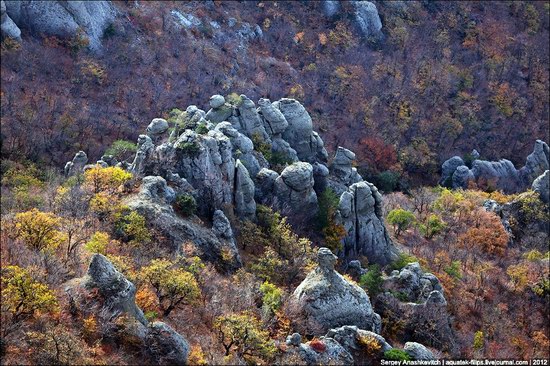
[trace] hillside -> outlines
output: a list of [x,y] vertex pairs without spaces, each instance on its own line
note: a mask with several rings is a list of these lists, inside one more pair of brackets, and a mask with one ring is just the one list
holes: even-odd
[[549,4],[545,2],[448,2],[362,1],[280,2],[222,1],[188,2],[99,1],[95,2],[2,0],[1,133],[2,138],[0,263],[1,297],[0,356],[2,365],[253,365],[377,365],[385,361],[419,361],[434,364],[440,359],[543,360],[550,359],[550,250],[549,45]]
[[117,139],[135,140],[135,135],[151,119],[216,94],[245,93],[254,100],[264,97],[276,99],[286,96],[299,98],[311,113],[316,129],[322,132],[329,152],[344,142],[358,154],[360,167],[370,177],[387,170],[395,171],[405,182],[434,184],[440,163],[455,154],[463,155],[476,148],[485,159],[507,158],[517,165],[529,153],[534,139],[548,140],[548,109],[549,10],[546,2],[375,2],[382,21],[381,33],[366,37],[358,26],[352,4],[343,0],[330,17],[322,2],[233,2],[211,1],[194,3],[114,2],[119,13],[105,34],[102,51],[91,55],[86,49],[87,37],[80,35],[66,41],[55,36],[30,38],[28,30],[23,30],[22,46],[12,50],[6,43],[2,49],[2,152],[11,158],[25,158],[60,165],[76,150],[85,148],[96,159],[102,148]]

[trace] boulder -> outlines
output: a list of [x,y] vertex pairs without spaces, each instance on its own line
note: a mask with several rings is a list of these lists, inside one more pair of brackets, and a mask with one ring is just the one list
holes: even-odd
[[458,166],[452,175],[451,180],[453,189],[461,188],[465,189],[469,187],[470,182],[475,181],[474,175],[470,169],[464,165]]
[[338,13],[340,9],[340,5],[338,0],[324,0],[322,4],[323,10],[324,15],[329,18],[331,18],[338,14]]
[[497,162],[493,162],[480,160],[476,160],[473,162],[471,171],[478,186],[482,188],[488,188],[501,190],[506,193],[511,193],[516,192],[522,189],[522,185],[519,173],[512,162],[506,159],[502,159]]
[[270,136],[280,136],[285,130],[288,126],[288,122],[286,120],[284,116],[278,108],[271,103],[269,99],[262,98],[258,102],[260,115],[263,117],[264,125],[266,130]]
[[351,185],[363,181],[362,177],[358,174],[357,169],[352,166],[356,158],[356,154],[349,150],[339,146],[336,152],[333,160],[330,166],[330,186],[336,194],[340,195],[347,190],[347,187]]
[[[384,281],[382,288],[393,293],[398,293],[409,302],[420,303],[426,302],[431,295],[433,300],[437,300],[440,303],[446,303],[443,294],[443,289],[437,277],[430,273],[424,273],[421,268],[418,262],[414,262],[408,264],[398,272],[394,273]],[[439,292],[441,296],[431,293],[434,292]],[[440,297],[444,299],[439,301]]]
[[404,351],[414,360],[435,360],[435,357],[432,352],[423,345],[419,343],[413,342],[406,342],[404,347]]
[[117,10],[110,1],[44,1],[16,0],[6,2],[6,13],[18,27],[28,29],[35,34],[46,34],[68,39],[77,36],[80,31],[89,41],[89,49],[98,50],[101,46],[101,41],[105,30],[114,20],[117,14]]
[[256,202],[266,205],[271,205],[272,201],[275,183],[280,174],[272,170],[266,168],[262,168],[256,176],[256,180],[255,189],[256,187],[255,196]]
[[310,215],[314,215],[318,208],[317,203],[317,197],[314,190],[313,169],[310,163],[301,162],[297,162],[285,168],[279,177],[276,178],[274,186],[275,190],[276,201],[275,205],[279,210],[284,211],[290,210],[295,213],[304,213]]
[[383,353],[394,348],[389,344],[388,344],[384,338],[378,334],[373,332],[360,329],[356,326],[351,326],[347,325],[341,327],[329,330],[326,336],[332,338],[343,346],[357,361],[364,360],[365,355],[363,351],[364,346],[360,344],[360,339],[369,337],[375,339],[381,347],[380,348],[380,353]]
[[137,143],[138,145],[137,151],[134,159],[130,167],[130,171],[135,175],[139,176],[146,172],[146,166],[148,163],[152,154],[154,153],[155,147],[152,140],[149,136],[145,135],[139,135]]
[[465,166],[464,162],[462,158],[458,156],[454,156],[442,163],[442,169],[441,178],[439,184],[443,186],[450,187],[452,182],[451,180],[452,176],[456,169],[460,166]]
[[224,105],[225,103],[225,99],[223,96],[219,95],[214,95],[210,97],[209,104],[211,108],[215,109],[220,107]]
[[169,127],[168,123],[165,119],[159,118],[154,118],[148,126],[146,130],[147,134],[151,137],[155,137],[162,134],[167,131]]
[[525,166],[520,170],[520,172],[523,182],[526,187],[529,187],[535,179],[541,175],[547,170],[549,169],[550,156],[549,147],[546,143],[540,140],[536,140],[534,148],[532,153],[527,157]]
[[249,99],[245,94],[240,95],[242,101],[238,108],[239,114],[239,121],[242,132],[246,135],[251,138],[258,138],[265,141],[270,141],[269,136],[266,131],[264,125],[261,120],[255,105],[253,101]]
[[190,348],[188,342],[178,333],[165,323],[157,321],[151,324],[146,337],[147,351],[151,359],[155,360],[155,364],[166,365],[186,365]]
[[533,181],[532,187],[533,191],[539,193],[541,200],[546,203],[550,203],[550,174],[548,169],[545,172]]
[[234,199],[235,210],[238,216],[242,218],[252,220],[255,218],[256,208],[256,203],[254,199],[255,191],[255,187],[253,182],[249,175],[248,171],[244,165],[238,159],[235,166],[235,176]]
[[[288,365],[354,365],[352,356],[334,339],[323,337],[305,343],[297,343],[298,339],[294,333],[292,340],[284,352],[282,352],[275,364]],[[301,336],[299,340],[301,342]]]
[[80,151],[76,153],[72,161],[66,163],[64,170],[65,176],[69,177],[75,175],[81,174],[83,172],[88,160],[86,153],[84,151]]
[[346,325],[355,325],[363,329],[372,330],[376,332],[380,331],[381,321],[379,316],[373,310],[369,298],[363,289],[357,285],[348,281],[333,269],[337,259],[328,248],[320,248],[317,255],[318,267],[307,275],[291,296],[291,303],[297,310],[302,317],[297,327],[307,334],[321,335],[325,333],[330,329]]
[[361,31],[363,36],[367,38],[372,37],[380,36],[381,32],[382,25],[381,20],[376,7],[373,2],[367,1],[351,1],[355,9],[355,20]]
[[21,32],[19,28],[10,17],[7,13],[7,9],[4,0],[1,1],[0,18],[0,27],[2,39],[5,37],[8,37],[21,42]]
[[349,258],[363,255],[367,256],[369,263],[377,263],[384,266],[396,258],[396,250],[383,223],[382,206],[382,197],[374,185],[367,182],[360,182],[352,185],[341,195],[336,216],[336,221],[345,227],[346,235],[343,241],[343,248],[342,255]]

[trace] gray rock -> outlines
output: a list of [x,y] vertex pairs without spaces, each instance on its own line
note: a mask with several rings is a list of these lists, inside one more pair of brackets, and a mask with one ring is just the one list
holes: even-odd
[[[164,189],[165,181],[159,177],[146,177],[151,179],[145,179],[139,193],[127,197],[123,202],[129,207],[145,217],[147,224],[159,232],[170,241],[172,252],[180,253],[182,244],[188,242],[193,243],[199,252],[200,257],[226,269],[238,269],[241,265],[241,260],[234,242],[218,238],[213,230],[208,229],[192,220],[186,220],[177,215],[169,203],[170,199],[165,197],[172,195],[168,192],[172,188]],[[232,257],[228,262],[224,258],[224,253],[232,253]]]
[[274,136],[272,139],[272,152],[280,154],[290,161],[295,162],[299,161],[296,151],[290,146],[290,144],[280,137]]
[[269,169],[262,168],[256,176],[256,182],[255,186],[256,190],[255,193],[255,197],[258,202],[262,204],[267,205],[271,204],[271,200],[273,196],[274,188],[276,179],[279,177],[279,174]]
[[550,174],[548,169],[545,172],[533,181],[532,187],[533,191],[539,193],[541,200],[546,203],[550,203]]
[[303,344],[290,344],[286,351],[283,352],[275,364],[288,365],[292,364],[309,365],[353,365],[353,358],[340,344],[333,339],[325,337],[320,337],[317,341],[316,339],[317,344],[322,344],[324,350],[321,350],[315,346],[313,346],[311,341]]
[[6,11],[7,9],[4,0],[1,1],[0,18],[1,23],[0,27],[2,38],[7,37],[11,38],[18,41],[21,41],[21,32],[19,28],[9,16]]
[[142,312],[135,302],[135,297],[136,289],[133,283],[127,280],[121,273],[117,271],[113,265],[107,258],[100,254],[94,254],[90,263],[87,274],[87,279],[84,286],[89,289],[96,288],[104,299],[104,307],[108,309],[111,313],[111,319],[122,313],[128,313],[144,325],[147,325],[147,321]]
[[435,290],[431,292],[430,292],[426,301],[424,305],[427,307],[434,306],[446,306],[447,304],[446,300],[443,295],[440,291]]
[[242,102],[238,108],[239,114],[239,120],[242,131],[244,134],[251,138],[257,136],[261,139],[266,141],[270,141],[269,136],[267,133],[258,113],[255,105],[253,101],[249,99],[246,95],[242,94],[240,95]]
[[167,131],[169,127],[168,123],[165,119],[159,118],[154,118],[148,126],[146,130],[147,134],[150,136],[154,136],[159,135]]
[[276,206],[279,210],[286,211],[289,209],[296,213],[301,213],[309,215],[314,215],[318,208],[317,203],[317,197],[314,190],[313,169],[310,163],[298,162],[285,168],[279,177],[276,178],[275,185]]
[[172,188],[167,186],[167,183],[165,179],[159,176],[147,176],[142,179],[142,183],[140,189],[139,195],[144,199],[156,200],[161,201],[167,203],[172,203],[175,199],[175,193]]
[[442,171],[441,178],[439,184],[443,186],[447,186],[450,187],[452,175],[459,166],[465,166],[464,162],[462,158],[458,156],[454,156],[444,162],[442,166]]
[[413,342],[406,342],[404,347],[404,351],[414,360],[435,360],[435,355],[423,345],[419,343]]
[[343,225],[347,233],[343,241],[343,256],[348,257],[356,257],[362,255],[366,255],[370,263],[376,263],[384,265],[396,258],[396,250],[383,223],[382,206],[382,197],[375,186],[367,182],[360,182],[352,185],[341,195],[336,218],[337,222]]
[[83,32],[83,34],[89,41],[89,47],[93,50],[98,50],[101,46],[101,41],[105,28],[112,23],[117,15],[117,11],[110,1],[45,1],[15,0],[6,3],[6,13],[19,28],[25,28],[30,30],[36,34],[44,34],[56,36],[64,38],[71,38],[77,35],[79,30]]
[[235,166],[235,191],[234,195],[235,205],[235,211],[239,217],[252,220],[255,218],[256,208],[256,203],[254,199],[255,191],[254,183],[250,177],[247,169],[238,159]]
[[[398,272],[392,272],[391,276],[386,278],[382,286],[383,290],[399,293],[407,298],[407,302],[413,302],[418,304],[427,302],[430,296],[439,303],[446,303],[443,293],[443,289],[437,277],[430,273],[424,273],[421,268],[418,262],[414,262],[407,265]],[[440,294],[432,294],[432,292],[437,292]]]
[[376,7],[373,2],[367,1],[351,1],[355,8],[355,18],[358,25],[361,30],[364,37],[379,36],[382,26],[381,20]]
[[474,175],[470,169],[466,165],[462,165],[457,167],[452,176],[451,182],[454,189],[460,188],[467,189],[469,185],[469,183],[475,181]]
[[334,16],[338,13],[340,9],[340,5],[338,0],[324,0],[323,3],[323,12],[325,16],[330,18]]
[[474,160],[479,159],[480,155],[478,151],[475,149],[474,148],[470,154],[471,156]]
[[536,140],[533,152],[527,157],[525,166],[520,170],[520,174],[524,183],[525,187],[529,187],[535,179],[541,175],[550,168],[549,166],[550,158],[549,146],[544,142],[540,140]]
[[186,365],[190,348],[188,342],[178,333],[165,323],[157,321],[152,323],[149,327],[146,340],[147,344],[147,351],[150,357],[157,363],[163,365]]
[[349,282],[333,269],[337,258],[328,248],[320,248],[318,252],[318,267],[307,275],[303,282],[298,286],[291,297],[291,302],[303,316],[303,332],[317,335],[326,333],[329,329],[345,325],[355,325],[363,329],[369,329],[376,332],[380,332],[380,318],[373,310],[369,298],[363,289],[355,284]]
[[146,165],[154,151],[155,147],[152,140],[149,136],[145,135],[139,135],[137,143],[138,143],[138,148],[134,159],[130,167],[130,171],[134,174],[138,176],[142,175],[146,170]]
[[264,119],[264,124],[266,130],[270,136],[277,135],[281,135],[289,125],[281,111],[272,104],[269,99],[262,98],[258,102],[260,112]]
[[296,152],[300,161],[313,162],[317,161],[322,162],[327,162],[327,154],[323,142],[317,134],[312,129],[312,119],[306,110],[297,100],[284,98],[274,103],[274,106],[279,109],[284,116],[288,123],[288,128],[284,131],[282,136]]
[[116,158],[111,155],[103,155],[101,158],[101,160],[105,162],[109,166],[115,166],[119,163]]
[[83,151],[78,151],[80,152],[76,153],[72,161],[68,162],[65,166],[64,170],[65,176],[69,177],[75,175],[80,174],[84,171],[84,167],[85,167],[88,161],[87,154]]
[[336,152],[330,168],[330,186],[336,194],[341,195],[350,185],[363,181],[362,177],[358,174],[357,169],[353,166],[356,156],[352,151],[339,146]]
[[223,96],[219,95],[214,95],[210,98],[209,103],[210,107],[214,109],[218,108],[224,105],[225,103],[225,99]]
[[205,119],[213,123],[213,124],[217,124],[221,122],[226,121],[233,115],[234,107],[226,103],[216,108],[212,108],[205,114]]
[[489,200],[491,199],[483,201],[483,205],[484,209],[489,212],[493,212],[499,214],[502,209],[502,206],[494,200]]
[[521,189],[522,185],[520,178],[519,173],[511,161],[504,159],[497,162],[492,162],[480,160],[476,160],[473,162],[471,171],[479,187],[480,186],[487,186],[493,189],[499,189],[506,193],[516,192]]
[[225,215],[221,210],[215,210],[213,217],[213,230],[216,235],[221,238],[233,241],[233,232],[229,221]]
[[[326,337],[332,338],[340,344],[347,351],[353,356],[356,364],[371,364],[377,356],[379,356],[385,352],[391,350],[392,346],[386,342],[386,340],[380,335],[373,332],[360,329],[356,326],[351,326],[348,325],[333,329],[330,329],[326,335]],[[358,340],[361,338],[366,338],[368,337],[376,339],[381,347],[380,350],[380,355],[373,355],[365,354],[364,350],[364,346],[360,344]]]
[[287,345],[300,346],[301,344],[302,337],[301,336],[299,333],[293,333],[292,335],[288,336],[287,337],[286,343]]

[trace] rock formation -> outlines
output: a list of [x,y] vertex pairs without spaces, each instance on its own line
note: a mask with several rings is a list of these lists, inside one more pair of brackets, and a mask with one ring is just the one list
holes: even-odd
[[380,316],[373,311],[369,298],[363,289],[355,284],[349,282],[333,269],[337,258],[328,248],[320,248],[317,255],[318,267],[307,275],[303,282],[297,287],[291,298],[291,302],[303,317],[303,324],[298,325],[305,333],[318,335],[326,333],[329,329],[345,325],[355,325],[363,329],[371,330],[375,332],[380,332]]
[[373,2],[367,1],[351,1],[355,8],[355,16],[356,22],[361,30],[364,37],[373,37],[380,36],[382,25],[381,20],[376,7]]
[[356,156],[352,151],[339,146],[336,152],[330,167],[330,178],[329,185],[336,194],[340,195],[347,190],[350,185],[363,181],[362,177],[358,174],[357,169],[353,166]]
[[[535,144],[533,152],[527,157],[525,166],[518,170],[511,161],[504,159],[497,161],[474,160],[470,170],[465,164],[461,157],[455,156],[444,162],[442,166],[442,175],[440,181],[441,185],[454,188],[468,188],[470,183],[476,183],[479,188],[486,189],[497,189],[509,194],[524,191],[532,185],[535,179],[548,170],[550,161],[548,144],[538,139]],[[472,153],[472,156],[480,157],[478,152],[474,150],[477,154]]]
[[[174,190],[167,186],[166,182],[162,177],[152,176],[143,178],[142,185],[138,194],[132,195],[125,199],[125,204],[130,208],[135,210],[147,219],[148,224],[160,232],[171,241],[173,251],[177,253],[181,251],[181,245],[186,242],[192,242],[199,251],[201,258],[211,261],[224,269],[235,269],[241,267],[241,260],[230,231],[221,227],[228,225],[218,213],[214,217],[214,229],[210,230],[199,224],[182,218],[177,215],[170,204],[174,198]],[[232,255],[230,260],[223,259],[228,253]]]
[[64,168],[64,172],[67,177],[68,177],[82,173],[88,161],[88,157],[84,151],[78,151],[80,152],[76,153],[72,161],[68,162],[67,163]]
[[343,225],[347,233],[344,239],[343,247],[344,255],[348,257],[356,257],[362,255],[366,255],[370,263],[377,263],[384,265],[396,258],[396,250],[383,223],[382,206],[382,198],[375,186],[367,182],[359,182],[350,186],[348,190],[341,195],[336,218],[338,222]]
[[546,203],[550,203],[550,175],[549,170],[547,170],[534,180],[532,186],[533,191],[539,193],[541,200]]
[[[70,311],[73,316],[80,312],[83,317],[92,314],[99,319],[98,323],[102,327],[103,341],[113,340],[118,343],[129,344],[138,348],[138,352],[150,359],[141,360],[146,363],[153,361],[158,364],[171,364],[186,365],[189,350],[189,346],[186,340],[168,325],[162,322],[149,323],[135,302],[136,287],[123,274],[119,272],[107,258],[100,254],[95,254],[92,258],[87,274],[84,278],[76,279],[69,282],[65,289],[71,305]],[[131,343],[127,340],[131,338]]]
[[274,186],[276,200],[276,207],[280,210],[284,212],[308,213],[310,215],[314,214],[317,210],[317,197],[314,190],[313,169],[311,164],[303,162],[297,162],[285,168],[280,176],[275,179]]
[[[407,265],[400,271],[394,271],[388,279],[384,283],[383,288],[394,293],[399,293],[402,298],[406,298],[407,301],[417,303],[422,303],[427,301],[430,296],[434,299],[443,298],[442,303],[446,304],[443,294],[443,289],[437,277],[430,273],[424,273],[420,267],[419,263],[415,262]],[[442,296],[432,294],[433,291],[439,292]]]
[[2,35],[20,39],[21,29],[25,28],[36,34],[43,34],[66,38],[72,38],[78,36],[80,31],[82,36],[89,40],[89,49],[98,50],[101,46],[101,40],[105,30],[115,19],[117,11],[110,1],[42,1],[18,0],[6,1],[2,0]]
[[406,342],[404,347],[404,351],[414,360],[433,360],[436,358],[431,351],[421,344],[416,342]]

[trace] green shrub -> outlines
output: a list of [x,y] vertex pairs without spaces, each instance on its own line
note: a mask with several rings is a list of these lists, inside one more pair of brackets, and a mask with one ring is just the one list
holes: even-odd
[[393,262],[392,263],[390,267],[393,270],[400,270],[410,263],[418,262],[418,260],[415,256],[407,254],[403,252],[399,254],[397,259]]
[[260,286],[260,291],[262,292],[263,296],[262,300],[264,308],[273,314],[279,309],[282,303],[282,292],[280,288],[273,284],[266,281]]
[[392,350],[385,351],[384,354],[383,359],[385,360],[406,361],[410,361],[411,357],[405,351],[397,349],[390,349]]
[[128,159],[131,155],[135,154],[137,150],[137,144],[131,141],[125,140],[117,140],[105,151],[105,155],[111,155],[118,160],[124,160]]
[[460,268],[462,263],[458,260],[454,260],[450,265],[444,269],[445,272],[451,276],[457,279],[461,279],[462,277],[462,273]]
[[122,215],[115,223],[115,228],[117,232],[125,241],[134,246],[137,246],[151,242],[151,235],[146,225],[146,221],[144,217],[135,211],[130,211],[129,213]]
[[188,142],[180,143],[176,148],[182,151],[185,155],[194,156],[195,156],[200,153],[200,147],[198,143],[194,141],[190,142]]
[[317,216],[317,224],[319,225],[319,229],[321,230],[327,227],[332,219],[332,217],[339,203],[339,198],[337,194],[330,188],[326,188],[319,197],[318,201],[319,209]]
[[423,236],[427,239],[432,239],[436,235],[440,234],[447,226],[445,222],[436,214],[431,214],[428,218],[424,224],[420,224],[418,227]]
[[196,212],[197,206],[195,199],[192,195],[187,194],[177,195],[175,202],[176,207],[179,212],[183,215],[187,217],[192,215]]
[[395,233],[398,238],[402,232],[407,230],[414,223],[416,219],[415,215],[410,211],[399,208],[394,210],[390,211],[387,217],[388,222],[394,226]]
[[105,29],[103,33],[103,37],[104,39],[108,39],[116,35],[116,30],[113,23],[110,23]]
[[205,123],[199,123],[195,129],[195,132],[199,134],[207,134],[209,130]]
[[394,171],[389,170],[382,172],[375,176],[374,182],[377,188],[384,192],[393,192],[398,188],[400,175]]
[[383,282],[382,273],[378,264],[373,264],[368,267],[368,272],[361,276],[359,283],[361,287],[365,288],[370,296],[376,296],[381,291],[381,287]]

